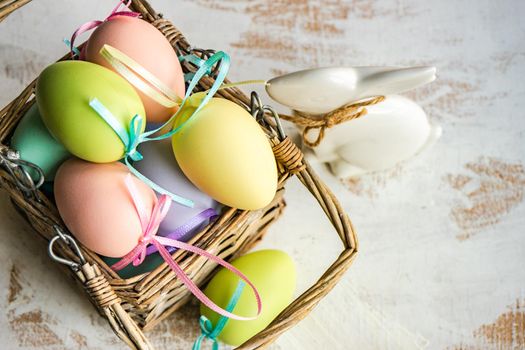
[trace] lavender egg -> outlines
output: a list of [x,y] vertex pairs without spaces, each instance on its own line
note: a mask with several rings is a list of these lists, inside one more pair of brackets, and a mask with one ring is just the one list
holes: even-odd
[[[171,138],[166,140],[154,141],[143,143],[138,147],[138,151],[144,156],[143,160],[134,163],[134,167],[145,176],[156,184],[173,193],[182,197],[192,200],[195,203],[193,208],[186,207],[176,202],[173,202],[166,217],[162,222],[159,228],[158,234],[162,236],[167,236],[181,226],[203,211],[209,208],[214,208],[218,214],[220,205],[207,195],[195,187],[186,177],[175,160],[171,146]],[[203,219],[202,223],[184,235],[180,240],[185,241],[189,240],[205,226],[209,221],[209,219]]]

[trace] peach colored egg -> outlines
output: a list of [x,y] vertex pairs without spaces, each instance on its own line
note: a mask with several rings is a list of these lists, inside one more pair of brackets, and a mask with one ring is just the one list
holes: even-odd
[[[185,93],[184,76],[177,55],[168,40],[154,26],[143,20],[126,16],[118,16],[100,25],[93,33],[88,40],[85,50],[86,60],[113,69],[109,63],[100,55],[100,49],[107,44],[121,51],[137,62],[175,92],[179,97],[183,98]],[[166,121],[175,111],[177,107],[169,108],[163,106],[144,94],[140,90],[136,89],[142,99],[146,112],[146,117],[149,122],[157,123]]]
[[[63,221],[74,236],[86,247],[99,254],[110,257],[122,257],[133,249],[137,244],[142,234],[141,224],[135,207],[125,183],[125,179],[129,172],[125,165],[117,162],[100,164],[88,162],[74,158],[63,163],[56,173],[54,188],[56,204]],[[157,200],[153,190],[137,178],[132,176],[133,181],[144,204],[145,210],[150,213]]]

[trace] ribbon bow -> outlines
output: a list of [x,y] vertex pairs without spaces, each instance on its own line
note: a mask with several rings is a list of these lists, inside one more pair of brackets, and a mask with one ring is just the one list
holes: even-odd
[[[317,147],[324,138],[326,130],[341,123],[359,118],[367,114],[367,110],[365,107],[373,105],[381,102],[386,98],[383,96],[377,96],[375,97],[351,103],[338,108],[322,116],[322,118],[314,118],[307,114],[299,111],[294,111],[294,115],[286,115],[280,114],[280,118],[292,122],[297,125],[304,127],[302,134],[303,143],[312,148]],[[319,130],[315,140],[310,140],[308,136],[311,130]]]
[[[169,210],[171,203],[169,196],[165,195],[161,195],[159,200],[154,206],[151,215],[148,214],[142,200],[130,174],[125,178],[125,184],[129,192],[141,223],[143,234],[136,246],[118,262],[112,265],[112,269],[119,271],[131,263],[135,266],[140,265],[144,260],[147,254],[147,246],[151,244],[158,250],[161,256],[174,272],[179,279],[184,283],[195,297],[210,309],[223,316],[238,320],[253,320],[262,312],[262,305],[260,296],[256,288],[253,284],[243,273],[233,266],[222,259],[204,250],[183,242],[167,237],[157,236],[158,227]],[[229,270],[238,276],[251,288],[255,296],[258,310],[257,315],[248,317],[236,315],[229,311],[223,309],[210,300],[193,282],[173,259],[167,249],[166,246],[185,250],[205,257],[215,262]]]
[[206,338],[210,339],[212,342],[212,350],[219,350],[219,343],[216,338],[219,333],[220,332],[216,332],[211,321],[204,316],[201,316],[199,319],[200,328],[202,333],[196,340],[193,345],[192,350],[200,350],[202,345],[203,340]]
[[96,111],[109,125],[120,139],[125,147],[125,158],[129,157],[134,161],[138,161],[143,159],[143,157],[136,149],[142,140],[141,134],[144,118],[138,114],[134,116],[130,122],[129,129],[125,129],[116,118],[97,98],[93,98],[89,102],[90,107]]
[[[81,54],[74,45],[74,43],[77,37],[82,34],[97,27],[106,22],[118,16],[125,16],[132,17],[136,18],[140,16],[140,13],[134,12],[129,10],[130,0],[126,3],[124,3],[124,0],[119,0],[118,4],[110,13],[104,20],[96,20],[90,21],[85,23],[75,30],[70,39],[67,43],[69,44],[72,58]],[[124,10],[120,10],[121,6],[124,6]]]
[[[193,345],[192,350],[201,350],[202,341],[206,338],[210,339],[212,342],[212,350],[219,350],[219,345],[217,337],[222,331],[228,322],[228,318],[223,316],[220,317],[215,327],[213,325],[209,319],[202,315],[199,320],[201,330],[201,334],[196,340]],[[245,284],[243,281],[239,281],[235,291],[226,308],[227,311],[233,311],[239,300],[242,294]]]
[[140,265],[144,260],[147,254],[147,246],[157,241],[154,238],[162,221],[167,214],[171,205],[171,201],[167,195],[161,195],[157,202],[154,206],[150,217],[148,218],[146,210],[130,174],[129,173],[125,180],[126,186],[130,194],[138,214],[143,234],[135,248],[121,260],[112,266],[116,271],[120,270],[132,262],[134,267]]

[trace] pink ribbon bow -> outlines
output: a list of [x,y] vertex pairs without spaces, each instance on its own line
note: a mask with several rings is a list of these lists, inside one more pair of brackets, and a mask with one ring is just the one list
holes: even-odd
[[[135,266],[140,265],[144,260],[147,254],[147,248],[150,244],[156,247],[162,257],[174,272],[195,296],[206,306],[219,314],[232,319],[241,320],[253,320],[262,312],[262,305],[259,293],[251,281],[240,271],[233,266],[222,259],[206,251],[186,243],[171,238],[158,236],[156,235],[160,224],[166,215],[171,205],[171,198],[166,195],[161,195],[154,207],[150,216],[148,216],[147,211],[130,174],[125,178],[125,183],[137,211],[142,228],[143,234],[135,248],[126,255],[119,261],[110,267],[118,272],[131,263]],[[215,262],[229,270],[241,278],[252,289],[256,299],[258,312],[256,316],[250,317],[238,316],[221,308],[208,298],[193,282],[185,273],[179,265],[175,262],[166,248],[166,246],[185,250],[205,257]]]
[[[136,18],[140,16],[140,13],[134,12],[129,10],[130,0],[126,3],[124,3],[124,0],[119,0],[119,3],[103,21],[97,20],[90,21],[85,23],[75,30],[71,37],[70,42],[70,49],[72,57],[75,55],[74,50],[75,46],[74,45],[75,39],[80,35],[99,26],[100,25],[118,16],[125,16],[132,17]],[[124,6],[124,10],[120,10],[121,6]]]

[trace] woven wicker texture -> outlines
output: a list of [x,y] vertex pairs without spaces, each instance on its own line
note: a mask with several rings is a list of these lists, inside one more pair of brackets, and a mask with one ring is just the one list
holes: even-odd
[[[270,223],[280,216],[285,206],[283,197],[286,180],[295,174],[317,201],[328,217],[343,244],[343,251],[318,281],[294,301],[265,329],[237,349],[249,349],[262,348],[270,344],[282,333],[304,318],[336,284],[355,258],[357,250],[357,240],[352,224],[335,197],[326,187],[304,160],[301,152],[289,138],[280,140],[271,118],[270,112],[260,121],[269,138],[279,165],[279,188],[273,201],[266,208],[255,211],[244,211],[231,208],[224,211],[218,219],[195,236],[190,242],[228,261],[243,254],[262,238]],[[108,321],[115,332],[126,344],[135,349],[152,349],[142,331],[149,329],[167,317],[193,297],[165,263],[150,273],[123,280],[95,254],[84,247],[80,248],[87,261],[77,272],[64,267],[86,291],[90,299]],[[39,235],[48,241],[55,235],[53,226],[58,225],[65,230],[55,206],[41,193],[33,194],[22,191],[17,185],[18,181],[7,169],[8,163],[2,163],[0,169],[0,185],[11,197],[14,204],[25,217]],[[10,152],[8,145],[11,134],[21,117],[34,101],[34,80],[18,97],[0,111],[0,153],[5,156]],[[178,54],[192,53],[205,57],[211,53],[206,50],[192,50],[185,38],[171,23],[157,14],[146,1],[132,0],[131,9],[141,13],[143,19],[150,22],[164,34]],[[173,257],[198,286],[203,286],[213,274],[216,264],[207,260],[203,257],[182,251],[176,251]],[[221,89],[217,95],[230,100],[249,110],[250,98],[236,88]],[[29,1],[0,1],[0,20]],[[78,262],[78,258],[66,244],[60,243],[56,247],[57,254]],[[202,79],[196,90],[205,90],[211,87],[213,80],[212,76]],[[185,62],[182,69],[186,72],[196,70],[195,66]]]

